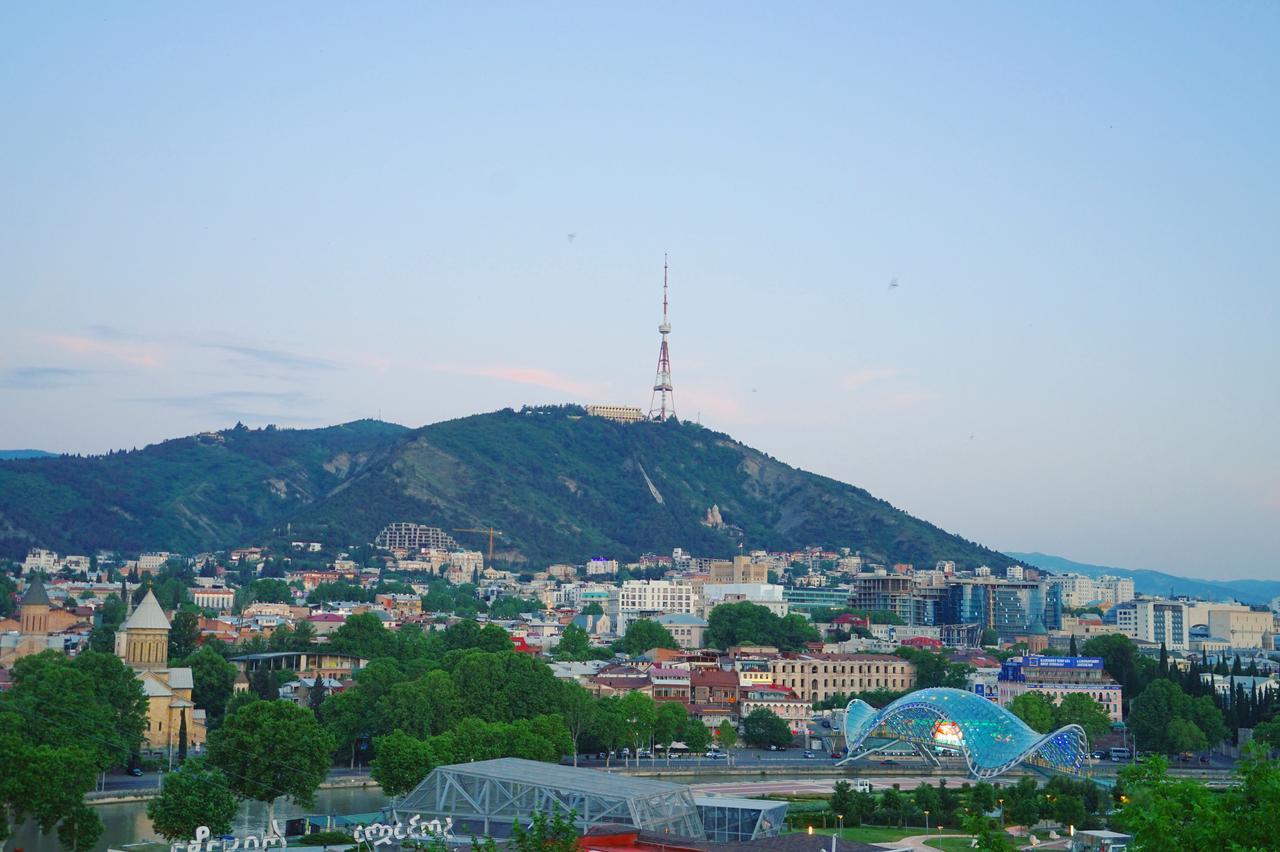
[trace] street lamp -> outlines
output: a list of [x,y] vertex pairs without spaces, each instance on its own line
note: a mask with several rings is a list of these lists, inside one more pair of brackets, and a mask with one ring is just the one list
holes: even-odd
[[838,824],[838,829],[832,840],[832,845],[831,852],[836,852],[837,841],[843,830],[844,814],[837,814]]
[[1002,827],[1004,823],[1003,798],[998,798],[998,802],[1000,813],[1000,817]]
[[926,834],[930,833],[929,832],[929,822],[930,810],[924,810],[923,813],[925,818],[925,822]]

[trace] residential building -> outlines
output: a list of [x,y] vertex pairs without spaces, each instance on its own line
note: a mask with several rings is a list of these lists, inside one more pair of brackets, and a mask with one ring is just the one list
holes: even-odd
[[678,701],[687,705],[690,701],[691,689],[690,670],[682,668],[673,668],[654,665],[648,673],[652,689],[652,696],[655,701]]
[[386,525],[375,538],[375,546],[389,550],[417,551],[421,549],[431,549],[451,551],[460,549],[457,541],[442,529],[420,524],[404,522],[397,522]]
[[329,652],[318,648],[313,651],[298,651],[268,652],[238,656],[230,659],[246,677],[261,667],[274,671],[290,671],[300,676],[317,676],[345,680],[354,676],[355,672],[366,665],[369,661],[352,655]]
[[229,588],[217,586],[197,587],[191,590],[192,601],[197,607],[213,610],[217,612],[228,612],[234,607],[235,591]]
[[1190,628],[1186,614],[1186,604],[1180,601],[1153,599],[1141,599],[1115,607],[1117,629],[1132,639],[1157,645],[1164,644],[1168,650],[1186,650],[1189,642]]
[[139,574],[154,574],[160,571],[174,554],[168,552],[161,551],[157,552],[144,552],[138,557],[137,564],[137,570]]
[[706,620],[692,613],[678,613],[655,616],[653,620],[665,627],[683,650],[696,650],[704,647],[704,636],[708,624]]
[[593,558],[586,563],[585,572],[587,577],[612,576],[618,574],[619,566],[617,560],[613,559],[597,558]]
[[780,657],[769,661],[773,683],[790,688],[810,702],[818,702],[838,694],[843,695],[880,689],[895,691],[905,691],[913,688],[915,683],[915,666],[908,661],[891,655],[851,654],[804,654]]
[[811,702],[800,697],[792,690],[781,686],[763,685],[754,685],[742,689],[738,709],[739,717],[744,720],[757,709],[766,709],[774,713],[785,721],[793,734],[797,734],[807,730],[807,724],[813,713]]
[[25,575],[34,571],[43,573],[47,575],[55,573],[59,566],[59,558],[57,552],[37,548],[29,551],[22,565],[21,573]]
[[1056,704],[1071,694],[1086,694],[1104,707],[1113,722],[1122,721],[1121,686],[1104,670],[1102,657],[1046,657],[1030,655],[1009,658],[1002,665],[998,680],[998,704],[1006,707],[1019,695],[1029,692],[1039,692]]
[[629,580],[623,582],[617,593],[617,612],[623,615],[633,615],[655,613],[696,613],[698,601],[693,585],[685,581],[671,580]]

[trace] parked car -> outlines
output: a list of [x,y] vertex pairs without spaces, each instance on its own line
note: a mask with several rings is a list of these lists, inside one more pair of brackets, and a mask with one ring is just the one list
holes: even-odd
[[1203,765],[1207,765],[1211,762],[1208,755],[1200,755],[1198,759],[1199,763]]
[[1095,751],[1091,753],[1091,758],[1095,760],[1102,760],[1106,758],[1105,752],[1099,751]]
[[719,751],[707,751],[703,757],[714,760],[719,759],[727,759],[727,755],[723,752]]
[[642,748],[637,751],[636,756],[639,758],[651,758],[652,754],[651,750],[646,748]]
[[892,766],[897,765],[898,761],[891,759],[885,759],[880,761],[880,765],[887,766]]
[[811,759],[815,758],[814,752],[807,750],[803,754],[804,758]]
[[138,767],[135,767],[129,770],[129,774],[134,777],[139,777],[143,775],[142,769]]
[[837,751],[833,751],[830,755],[832,759],[842,759],[845,755],[841,752]]

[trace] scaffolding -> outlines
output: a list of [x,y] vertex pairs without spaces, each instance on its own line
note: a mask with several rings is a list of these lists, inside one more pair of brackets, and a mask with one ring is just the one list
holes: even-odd
[[394,809],[402,821],[417,813],[423,820],[452,818],[454,834],[470,832],[493,837],[509,837],[513,824],[529,825],[535,812],[573,814],[576,825],[583,830],[604,823],[628,825],[639,829],[697,839],[705,839],[704,828],[692,794],[685,785],[514,758],[500,759],[437,767]]

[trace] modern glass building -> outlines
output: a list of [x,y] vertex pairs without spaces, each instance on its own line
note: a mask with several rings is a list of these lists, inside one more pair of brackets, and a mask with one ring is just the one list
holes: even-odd
[[955,580],[948,587],[948,599],[944,608],[949,623],[975,623],[995,630],[1003,636],[1025,633],[1037,627],[1056,629],[1061,626],[1061,602],[1057,587],[1046,588],[1047,584],[1030,581],[1013,581],[983,578]]
[[699,795],[695,799],[708,840],[719,842],[745,841],[760,838],[779,836],[785,820],[788,804],[784,801],[772,801],[712,795]]
[[513,758],[506,758],[437,767],[395,808],[397,820],[407,822],[416,814],[424,821],[450,821],[454,836],[510,837],[515,822],[528,826],[535,812],[571,814],[582,831],[599,824],[620,825],[683,838],[725,841],[777,836],[785,820],[787,803],[715,796],[694,797],[687,785]]
[[[993,778],[1021,763],[1064,774],[1083,775],[1089,755],[1088,739],[1080,725],[1068,725],[1044,736],[1035,732],[1011,712],[973,693],[961,689],[931,688],[911,693],[879,710],[860,700],[851,700],[845,711],[844,729],[850,757],[845,760],[854,760],[895,743],[907,743],[928,759],[935,759],[938,751],[962,754],[972,776],[981,779]],[[873,748],[865,744],[873,734],[880,739],[880,745]]]

